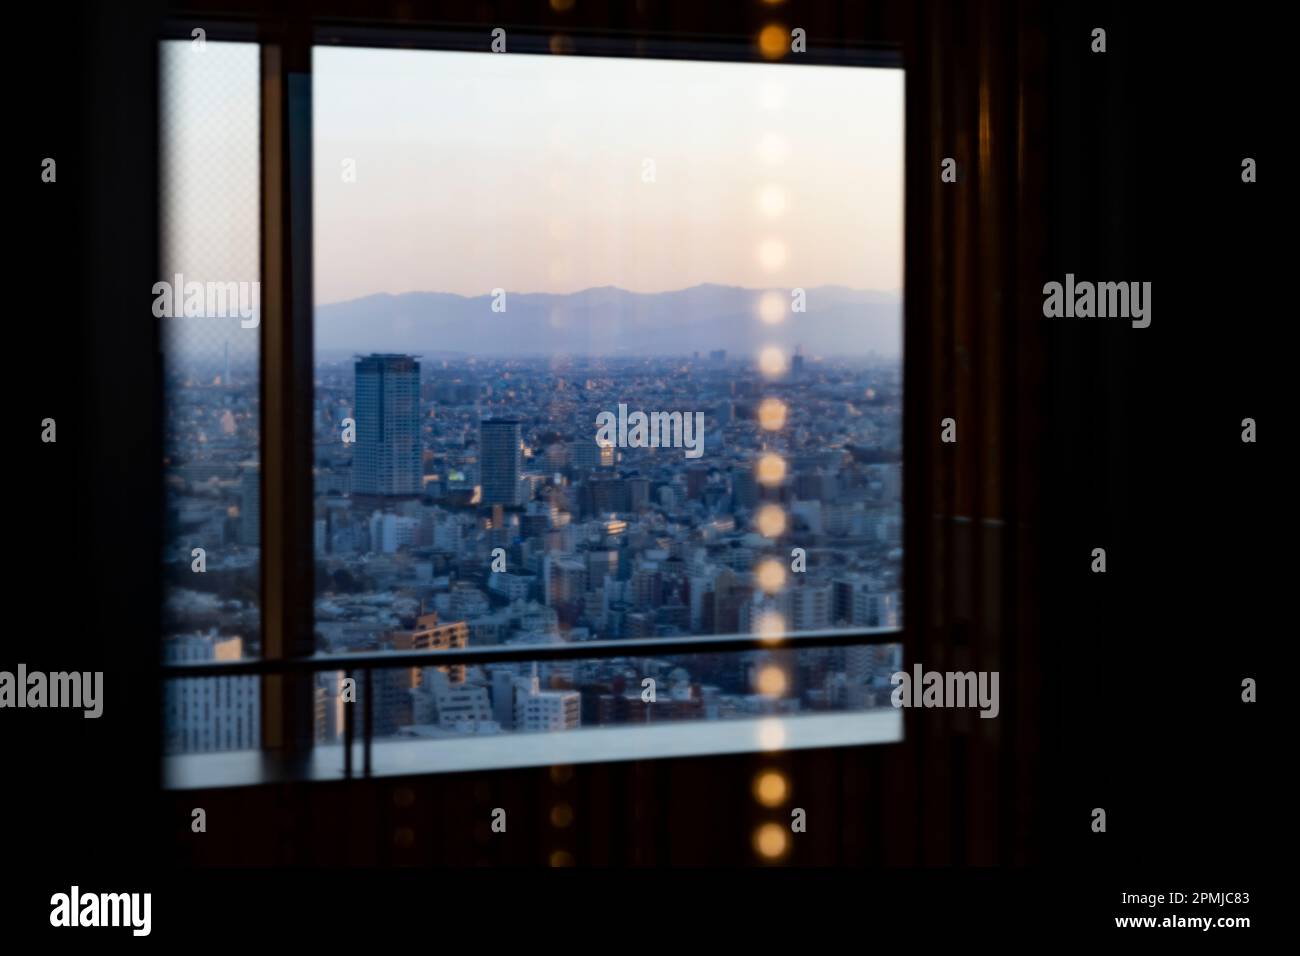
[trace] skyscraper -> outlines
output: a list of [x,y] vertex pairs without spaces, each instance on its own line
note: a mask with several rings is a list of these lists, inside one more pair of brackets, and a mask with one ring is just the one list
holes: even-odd
[[356,443],[354,457],[352,492],[356,495],[387,496],[407,496],[420,494],[422,463],[419,420],[420,368],[415,356],[396,354],[374,354],[357,359],[355,366]]
[[498,504],[513,506],[520,504],[520,479],[522,460],[522,428],[519,420],[503,419],[484,419],[480,426],[480,469],[481,503],[485,505]]

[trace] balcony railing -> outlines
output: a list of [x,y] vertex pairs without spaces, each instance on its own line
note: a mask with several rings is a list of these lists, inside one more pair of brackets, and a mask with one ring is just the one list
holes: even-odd
[[[729,653],[856,646],[903,641],[903,631],[899,626],[811,631],[774,635],[720,635],[503,645],[428,650],[355,652],[283,658],[252,658],[239,660],[167,663],[161,666],[162,679],[268,676],[340,671],[349,679],[358,671],[362,677],[362,776],[371,776],[373,732],[373,671],[408,666],[434,666],[431,657],[436,657],[436,666],[586,659],[597,660],[624,657],[672,656],[680,654]],[[356,735],[354,709],[344,707],[344,777],[353,777],[353,752]]]

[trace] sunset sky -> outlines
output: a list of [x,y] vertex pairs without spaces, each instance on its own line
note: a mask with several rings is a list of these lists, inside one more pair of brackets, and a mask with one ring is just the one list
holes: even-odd
[[[839,284],[861,289],[899,290],[902,272],[903,71],[884,69],[318,47],[314,52],[315,290],[318,305],[383,292],[430,290],[481,296],[496,287],[519,292],[565,292],[606,285],[653,293],[709,282],[752,287]],[[343,160],[355,160],[356,182],[343,182]]]
[[[320,305],[383,292],[436,291],[478,296],[498,287],[514,292],[567,292],[606,285],[657,293],[707,282],[756,288],[834,285],[895,292],[902,286],[903,72],[892,69],[318,47],[314,52],[315,297]],[[258,52],[254,44],[209,43],[201,54],[186,40],[162,44],[163,274],[224,281],[258,279]],[[343,182],[343,160],[355,160],[356,182]]]

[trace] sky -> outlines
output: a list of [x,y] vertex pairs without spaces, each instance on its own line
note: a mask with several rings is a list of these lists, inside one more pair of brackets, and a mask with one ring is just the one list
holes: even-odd
[[[173,285],[178,272],[185,282],[256,282],[260,279],[259,116],[259,56],[257,44],[206,42],[201,52],[190,40],[162,41],[159,51],[160,93],[159,126],[160,150],[160,277]],[[164,352],[169,365],[196,358],[221,371],[226,356],[236,368],[257,362],[259,329],[244,329],[238,318],[174,318],[163,322]]]
[[[476,297],[500,288],[516,292],[570,292],[608,284],[643,293],[675,290],[706,282],[755,288],[836,285],[887,291],[902,289],[903,72],[895,69],[317,47],[313,59],[315,298],[319,305],[381,292],[442,291]],[[348,160],[356,181],[344,181]]]
[[[664,292],[708,282],[759,289],[834,285],[893,292],[901,291],[903,260],[903,72],[897,69],[320,47],[313,54],[315,302],[320,305],[381,293],[430,291],[482,296],[494,291],[563,293],[610,285],[637,292]],[[258,51],[255,44],[208,42],[202,52],[185,40],[161,43],[162,278],[181,272],[187,281],[255,281],[259,278]],[[231,320],[169,321],[169,344],[193,355],[244,361],[256,355],[257,332]],[[352,160],[355,182],[345,182],[344,160]]]

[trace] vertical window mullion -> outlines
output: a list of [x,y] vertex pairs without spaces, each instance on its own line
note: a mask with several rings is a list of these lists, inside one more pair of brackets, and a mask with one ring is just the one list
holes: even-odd
[[[309,20],[267,23],[262,51],[261,223],[262,291],[262,466],[263,655],[268,661],[312,654],[312,458],[311,435],[312,382],[311,249],[311,44]],[[294,754],[308,751],[313,744],[313,674],[266,675],[263,679],[262,746]]]

